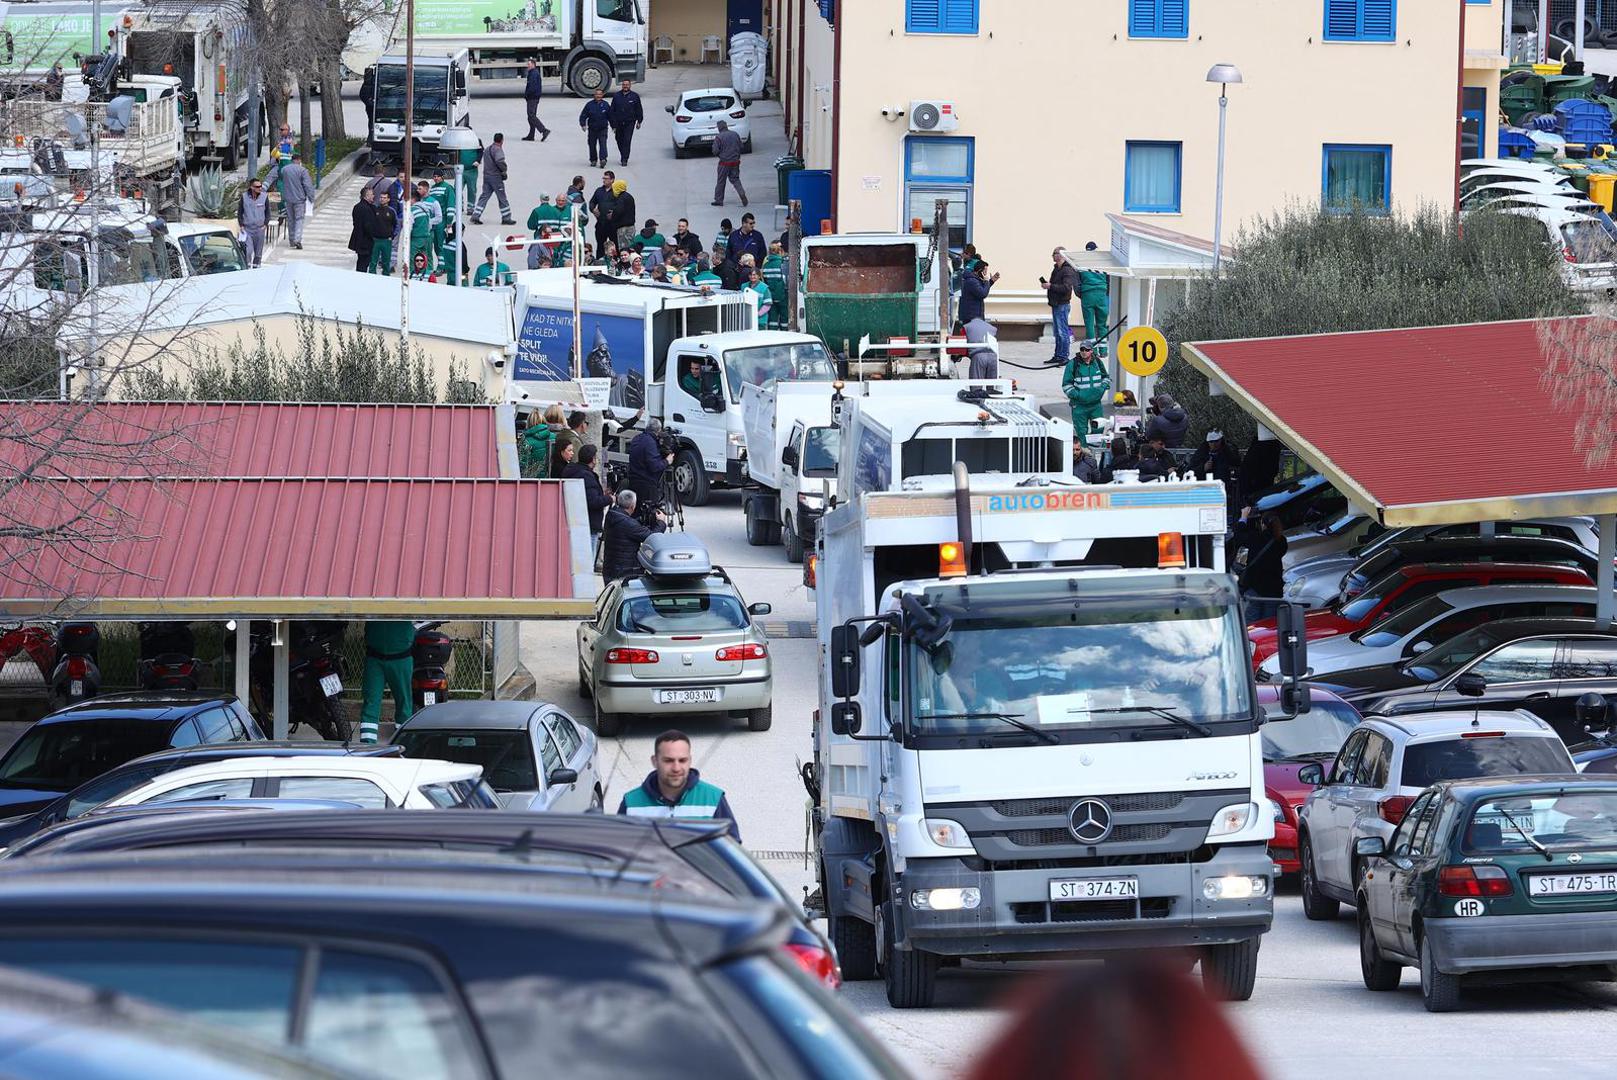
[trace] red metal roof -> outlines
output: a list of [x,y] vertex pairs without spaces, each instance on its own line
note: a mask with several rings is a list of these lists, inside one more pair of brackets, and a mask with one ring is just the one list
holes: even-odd
[[[0,471],[28,469],[78,477],[130,477],[134,476],[500,478],[498,443],[504,432],[495,406],[398,404],[58,402],[0,401]],[[515,478],[514,441],[508,456],[509,477]]]
[[146,480],[32,481],[13,493],[10,519],[55,524],[82,513],[91,526],[109,531],[104,541],[72,548],[0,538],[0,609],[12,614],[51,614],[65,598],[82,617],[311,617],[528,618],[587,612],[592,599],[574,600],[572,556],[562,482],[513,480],[195,479],[160,482]]
[[1425,328],[1186,344],[1183,354],[1263,424],[1361,504],[1376,508],[1389,525],[1485,520],[1553,514],[1617,513],[1617,460],[1590,468],[1572,438],[1578,418],[1556,403],[1540,381],[1546,360],[1534,320]]

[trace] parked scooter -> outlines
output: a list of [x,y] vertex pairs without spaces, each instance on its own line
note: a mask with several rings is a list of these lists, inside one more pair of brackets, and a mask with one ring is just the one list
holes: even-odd
[[414,710],[449,700],[449,686],[446,669],[453,651],[453,643],[450,637],[438,630],[443,622],[430,622],[418,626],[412,650],[413,669],[412,692]]
[[96,624],[87,622],[63,623],[57,630],[55,641],[57,659],[50,676],[50,694],[53,706],[59,708],[97,696],[101,687],[101,675],[98,663],[100,636]]
[[0,667],[4,666],[20,653],[25,653],[33,662],[40,672],[42,680],[49,683],[58,659],[57,645],[54,633],[49,627],[37,625],[20,624],[0,629]]
[[169,690],[194,691],[198,689],[203,662],[196,657],[195,636],[189,623],[171,622],[142,622],[137,625],[140,643],[137,677],[141,689],[150,691]]
[[[341,646],[346,630],[346,623],[330,621],[290,622],[287,631],[289,638],[288,688],[291,732],[295,732],[301,723],[308,723],[325,739],[346,743],[351,738],[351,726],[340,699],[343,688],[342,677]],[[273,714],[273,650],[271,624],[255,623],[251,633],[250,656],[250,679],[251,705],[266,728]]]

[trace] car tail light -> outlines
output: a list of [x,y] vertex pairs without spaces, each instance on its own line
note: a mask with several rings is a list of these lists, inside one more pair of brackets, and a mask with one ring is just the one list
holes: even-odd
[[656,651],[636,648],[613,648],[608,651],[606,659],[607,664],[654,664],[659,662],[659,656]]
[[1563,247],[1563,254],[1564,260],[1568,263],[1576,264],[1578,260],[1571,247]]
[[687,115],[676,115],[675,120],[679,123],[691,123],[692,117]]
[[729,114],[732,119],[746,119],[746,114],[744,110],[742,111],[736,111]]
[[830,952],[818,946],[787,944],[785,948],[803,971],[831,989],[838,988],[841,984],[834,959]]
[[732,661],[761,660],[767,658],[767,651],[765,645],[757,643],[747,643],[740,645],[723,647],[717,650],[715,658],[719,661]]
[[66,663],[67,675],[72,679],[83,679],[87,677],[88,671],[88,662],[84,657],[75,655],[67,658]]
[[1502,867],[1488,865],[1450,865],[1439,868],[1438,889],[1440,895],[1459,897],[1502,897],[1512,895],[1513,888],[1507,873]]
[[1383,820],[1395,825],[1400,824],[1414,800],[1412,796],[1392,796],[1379,800],[1378,807],[1380,816]]

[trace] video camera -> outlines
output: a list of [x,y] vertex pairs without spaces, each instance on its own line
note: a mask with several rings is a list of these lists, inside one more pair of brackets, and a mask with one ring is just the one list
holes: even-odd
[[664,456],[677,453],[680,448],[680,437],[683,433],[679,428],[665,424],[657,435],[659,453]]

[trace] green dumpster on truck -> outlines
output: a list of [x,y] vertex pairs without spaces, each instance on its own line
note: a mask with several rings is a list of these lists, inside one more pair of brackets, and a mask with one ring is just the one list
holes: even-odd
[[918,308],[921,291],[921,271],[914,242],[845,245],[832,243],[808,247],[804,280],[804,331],[823,340],[832,352],[844,356],[867,334],[874,343],[896,338],[915,340],[918,328]]

